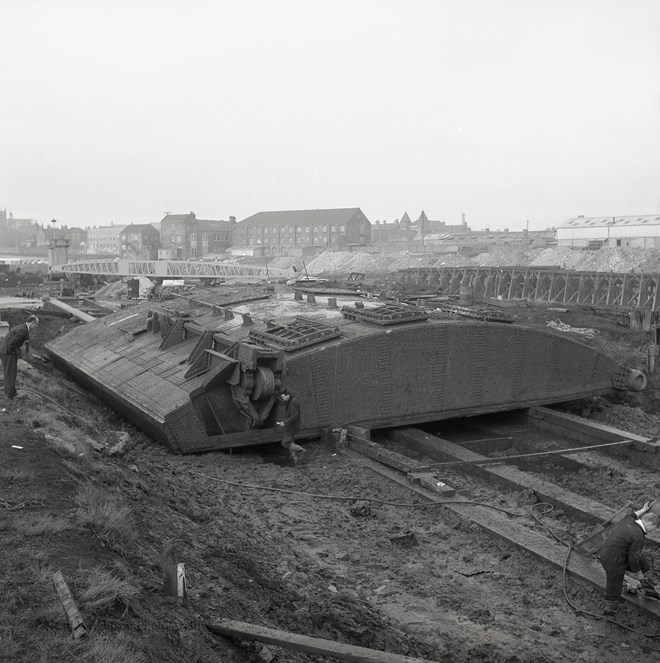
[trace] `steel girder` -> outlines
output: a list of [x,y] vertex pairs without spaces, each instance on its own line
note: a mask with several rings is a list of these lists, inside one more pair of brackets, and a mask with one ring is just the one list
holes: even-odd
[[408,289],[432,290],[444,295],[458,295],[461,285],[472,285],[476,296],[484,298],[515,299],[529,299],[543,302],[608,307],[639,308],[658,310],[660,304],[658,297],[660,274],[647,274],[620,272],[583,272],[561,270],[544,267],[470,267],[412,268],[399,271],[399,281]]
[[53,267],[53,271],[68,275],[81,274],[95,274],[109,276],[145,276],[153,278],[231,278],[247,280],[261,280],[269,278],[287,278],[292,276],[293,272],[286,270],[268,268],[264,266],[188,261],[156,261],[119,259],[120,260],[99,260],[81,261],[64,265]]

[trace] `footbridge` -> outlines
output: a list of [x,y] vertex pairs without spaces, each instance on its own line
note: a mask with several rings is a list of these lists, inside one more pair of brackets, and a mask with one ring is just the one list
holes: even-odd
[[659,291],[660,273],[606,272],[570,271],[552,267],[476,267],[411,268],[398,271],[398,280],[404,290],[427,290],[446,295],[459,295],[461,286],[471,285],[476,297],[508,300],[517,299],[526,299],[543,302],[618,308],[638,308],[656,310],[660,308]]
[[164,278],[168,279],[187,278],[199,278],[233,280],[247,282],[269,279],[290,278],[294,276],[294,272],[290,270],[275,269],[265,266],[193,261],[183,261],[161,260],[156,261],[140,260],[118,259],[114,260],[95,260],[74,262],[52,268],[54,273],[63,273],[67,276],[72,276],[78,274],[86,274],[121,277],[128,276],[144,276],[152,278]]

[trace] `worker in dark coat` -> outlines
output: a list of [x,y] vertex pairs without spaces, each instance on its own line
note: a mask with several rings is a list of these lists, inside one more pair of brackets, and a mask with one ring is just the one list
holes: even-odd
[[600,553],[600,560],[605,570],[607,578],[605,600],[612,602],[620,601],[622,592],[625,573],[630,571],[637,580],[644,580],[644,574],[650,570],[650,561],[641,554],[647,533],[656,529],[658,522],[658,517],[655,513],[649,512],[636,519],[627,516],[616,525],[602,547]]
[[284,388],[280,393],[279,399],[284,406],[281,420],[276,422],[277,426],[282,429],[284,435],[281,443],[289,452],[294,464],[297,464],[300,458],[305,451],[301,446],[295,443],[295,435],[300,429],[300,407],[298,402],[291,394],[288,389]]
[[0,342],[0,360],[2,364],[4,376],[4,391],[7,398],[12,399],[16,397],[15,383],[17,375],[18,358],[21,356],[21,348],[25,342],[29,354],[29,338],[30,330],[37,326],[39,321],[36,315],[30,315],[24,323],[11,327],[6,335]]

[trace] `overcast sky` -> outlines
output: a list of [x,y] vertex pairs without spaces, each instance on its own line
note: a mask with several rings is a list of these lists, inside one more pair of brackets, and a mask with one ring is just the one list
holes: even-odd
[[158,222],[165,212],[195,212],[199,218],[242,219],[261,210],[360,207],[370,220],[395,220],[406,211],[414,221],[423,208],[430,218],[459,224],[463,211],[472,228],[537,228],[558,225],[574,215],[622,215],[660,212],[660,2],[656,0],[182,0],[0,0],[0,207],[20,217],[80,226]]

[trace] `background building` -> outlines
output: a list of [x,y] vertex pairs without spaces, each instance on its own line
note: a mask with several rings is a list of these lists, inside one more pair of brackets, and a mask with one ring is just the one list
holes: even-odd
[[87,228],[87,253],[92,254],[108,254],[116,256],[120,256],[120,249],[121,249],[119,236],[124,226],[112,226],[104,226]]
[[234,246],[260,248],[262,255],[301,255],[320,252],[324,250],[347,250],[352,246],[369,244],[371,240],[371,223],[359,208],[344,208],[338,209],[277,211],[259,212],[236,224],[232,230],[232,242]]
[[14,218],[12,213],[5,210],[0,210],[0,248],[3,253],[20,253],[26,249],[35,248],[35,228],[36,224],[33,219],[24,219]]
[[123,228],[119,234],[120,258],[143,260],[157,260],[160,246],[160,234],[151,224],[132,224]]
[[602,246],[626,247],[628,246],[639,247],[660,248],[660,214],[641,216],[579,217],[572,218],[556,229],[557,242],[559,246],[570,246],[586,248],[598,248]]
[[229,217],[230,221],[218,220],[206,220],[198,219],[192,210],[189,214],[167,214],[160,223],[161,233],[161,249],[158,256],[163,259],[178,259],[183,260],[203,258],[207,256],[223,253],[229,249],[231,242],[231,227],[236,217]]

